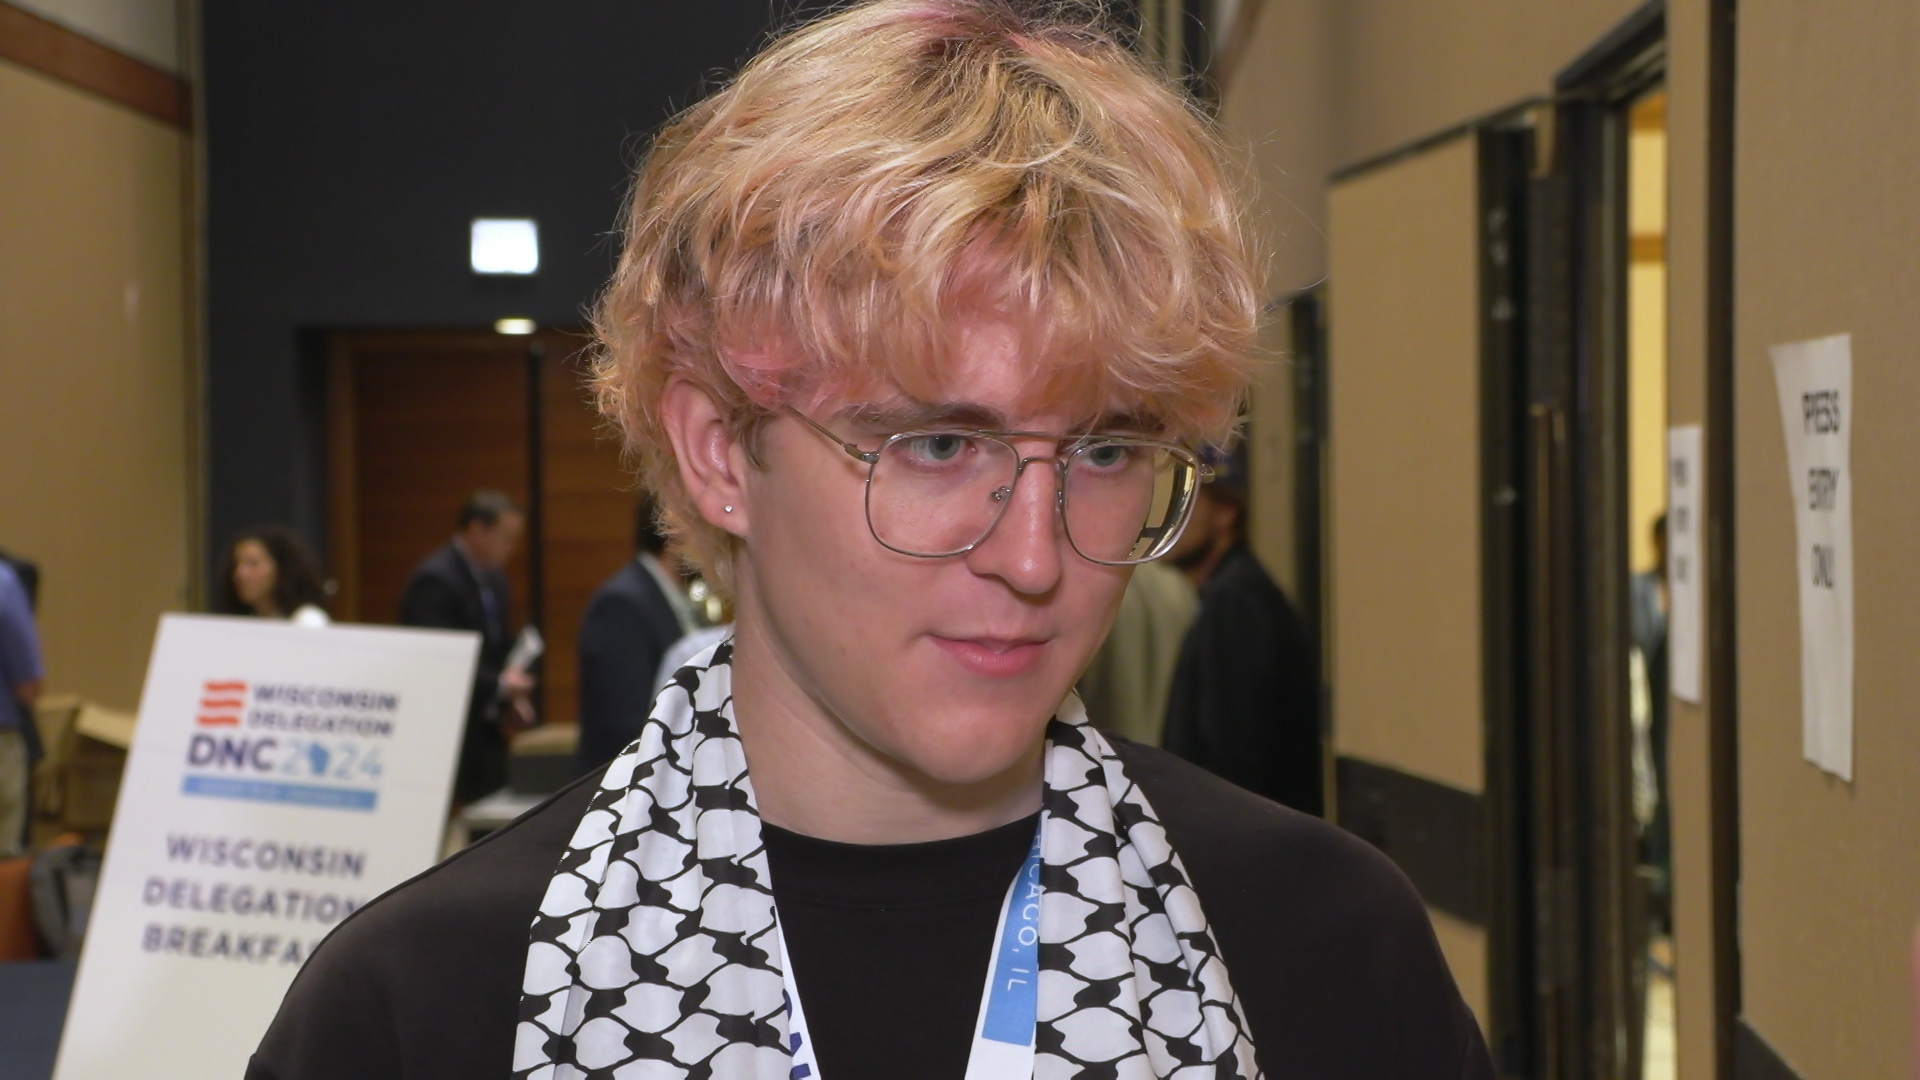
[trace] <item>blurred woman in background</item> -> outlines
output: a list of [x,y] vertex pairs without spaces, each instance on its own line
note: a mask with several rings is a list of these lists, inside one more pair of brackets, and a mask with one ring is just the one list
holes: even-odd
[[231,544],[222,577],[224,585],[220,613],[290,620],[298,625],[325,626],[331,621],[324,608],[324,588],[316,560],[296,534],[281,525],[261,525],[242,531]]

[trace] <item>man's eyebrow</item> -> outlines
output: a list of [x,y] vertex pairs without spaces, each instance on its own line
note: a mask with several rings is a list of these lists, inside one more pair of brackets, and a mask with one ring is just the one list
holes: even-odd
[[[1012,426],[1005,414],[990,406],[968,402],[929,402],[913,400],[897,400],[888,402],[870,402],[855,407],[846,414],[848,420],[879,433],[951,428],[979,430],[1007,430]],[[1110,412],[1089,423],[1072,425],[1060,434],[1062,438],[1080,438],[1105,434],[1121,434],[1158,437],[1165,432],[1165,419],[1138,410]]]
[[930,428],[956,427],[974,429],[1003,429],[1007,422],[1005,416],[996,410],[976,403],[907,401],[868,403],[856,407],[847,414],[849,420],[877,431],[909,431]]
[[1084,430],[1092,434],[1111,433],[1120,433],[1154,437],[1159,437],[1166,432],[1165,418],[1139,411],[1109,413]]

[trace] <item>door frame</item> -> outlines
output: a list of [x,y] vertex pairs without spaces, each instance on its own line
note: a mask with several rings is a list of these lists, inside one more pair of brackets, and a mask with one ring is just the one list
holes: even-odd
[[[1540,186],[1551,268],[1542,275],[1542,328],[1557,340],[1543,342],[1542,353],[1568,382],[1558,401],[1571,442],[1566,454],[1571,564],[1560,574],[1569,592],[1568,626],[1577,639],[1565,660],[1575,693],[1565,706],[1581,750],[1592,755],[1608,746],[1598,716],[1624,685],[1626,508],[1623,401],[1626,386],[1624,281],[1629,249],[1623,213],[1625,103],[1666,78],[1667,14],[1665,0],[1650,0],[1559,75],[1555,87],[1555,160]],[[1708,797],[1713,969],[1698,975],[1713,982],[1715,1071],[1722,1080],[1733,1077],[1736,1022],[1739,1013],[1737,725],[1733,508],[1732,203],[1734,0],[1708,0],[1705,430],[1707,467],[1704,530],[1706,549],[1705,650],[1708,710]],[[1589,838],[1602,853],[1578,867],[1572,899],[1580,925],[1581,983],[1594,989],[1587,1068],[1606,1077],[1612,1019],[1620,1002],[1619,933],[1603,917],[1624,910],[1618,899],[1627,882],[1621,852],[1605,850],[1608,838],[1625,834],[1598,821],[1618,799],[1618,791],[1587,790],[1574,817],[1574,835]]]

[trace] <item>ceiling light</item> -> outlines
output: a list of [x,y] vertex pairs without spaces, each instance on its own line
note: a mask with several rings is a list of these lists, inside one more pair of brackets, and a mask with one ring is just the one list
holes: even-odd
[[492,275],[531,275],[537,272],[539,265],[539,251],[537,225],[534,219],[518,218],[475,218],[471,226],[470,260],[473,273]]
[[534,320],[526,318],[503,318],[495,321],[494,328],[497,333],[505,335],[529,335],[535,332],[536,326]]

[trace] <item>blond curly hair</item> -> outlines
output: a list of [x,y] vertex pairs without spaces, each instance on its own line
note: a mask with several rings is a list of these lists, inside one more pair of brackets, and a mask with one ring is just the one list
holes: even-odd
[[752,425],[782,406],[874,393],[937,396],[960,320],[987,310],[1029,326],[1032,390],[1050,404],[1094,416],[1117,409],[1154,420],[1169,438],[1214,443],[1230,436],[1249,380],[1260,307],[1260,268],[1236,166],[1204,111],[1124,46],[1096,7],[989,0],[870,0],[806,25],[775,41],[725,86],[666,125],[638,172],[625,213],[623,256],[597,307],[594,383],[602,412],[620,427],[678,553],[728,590],[734,538],[703,520],[683,486],[661,419],[662,395],[675,377],[702,387],[752,445]]

